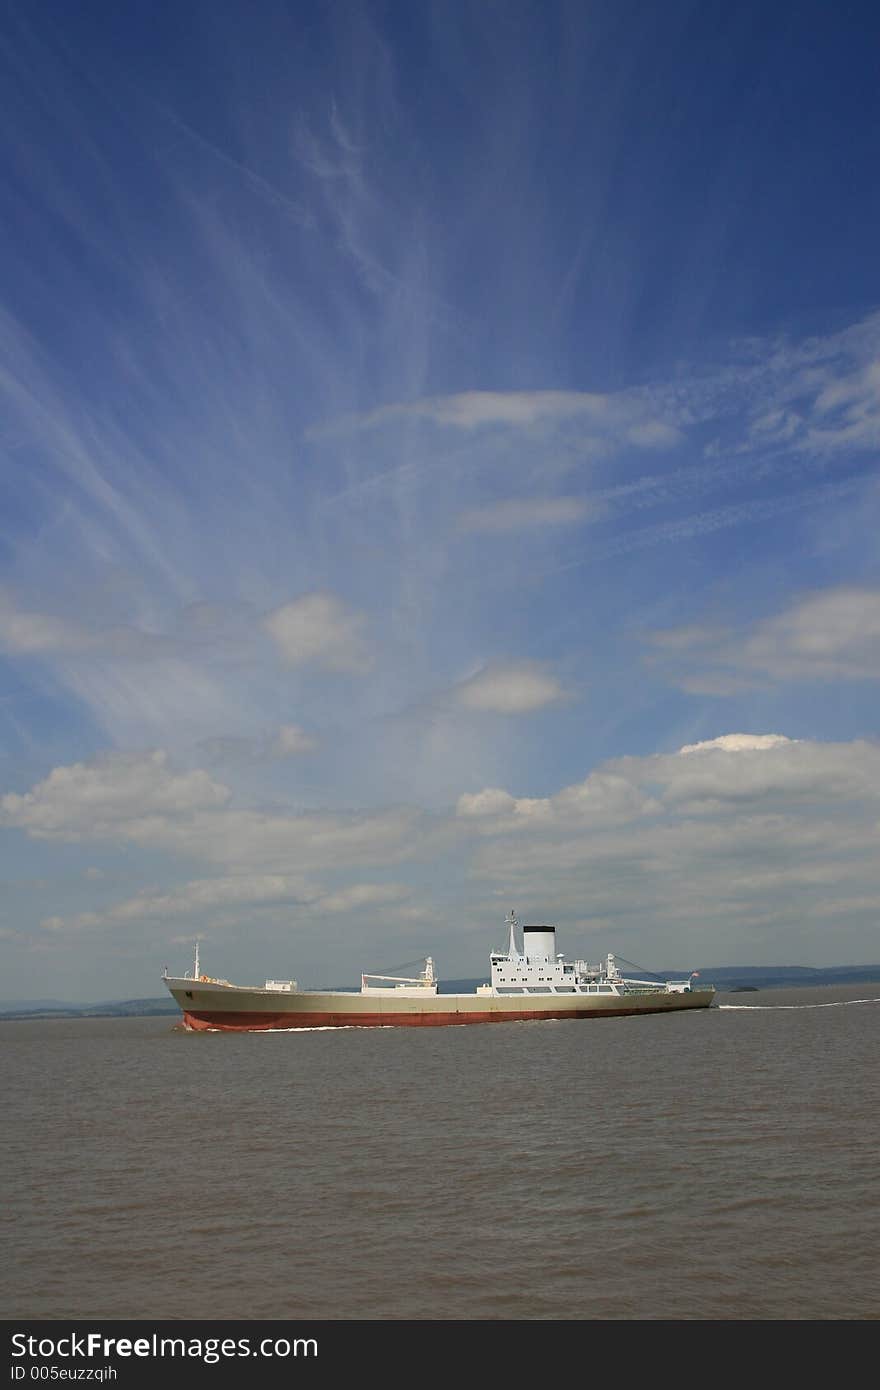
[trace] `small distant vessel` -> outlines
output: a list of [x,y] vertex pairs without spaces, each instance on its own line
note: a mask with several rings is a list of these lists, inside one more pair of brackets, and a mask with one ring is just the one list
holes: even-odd
[[426,958],[423,971],[415,977],[362,974],[360,992],[300,990],[295,980],[266,980],[264,987],[240,986],[201,974],[197,942],[192,973],[177,978],[164,973],[163,981],[182,1010],[185,1027],[192,1030],[253,1031],[333,1027],[436,1026],[549,1019],[596,1018],[710,1007],[715,987],[694,988],[696,972],[684,980],[662,981],[628,978],[622,974],[612,953],[597,967],[580,960],[569,962],[556,949],[555,926],[535,925],[522,927],[522,949],[517,948],[517,919],[512,911],[507,918],[509,942],[507,951],[490,953],[490,981],[468,994],[440,994],[433,958]]

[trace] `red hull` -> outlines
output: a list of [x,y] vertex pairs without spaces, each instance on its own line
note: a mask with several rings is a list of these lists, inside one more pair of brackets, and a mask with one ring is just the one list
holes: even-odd
[[402,1014],[324,1013],[271,1013],[259,1014],[248,1012],[184,1013],[184,1021],[187,1027],[195,1031],[219,1030],[224,1031],[264,1031],[276,1029],[303,1029],[325,1027],[382,1027],[397,1026],[410,1027],[441,1026],[555,1019],[604,1018],[658,1012],[671,1012],[670,1008],[651,1010],[643,1006],[638,1008],[615,1008],[611,1009],[527,1011],[442,1012]]

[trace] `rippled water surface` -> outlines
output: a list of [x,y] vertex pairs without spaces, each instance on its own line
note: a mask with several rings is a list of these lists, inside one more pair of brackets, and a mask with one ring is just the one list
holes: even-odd
[[0,1268],[0,1317],[36,1317],[807,1319],[876,1318],[880,1309],[877,1078],[880,985],[718,996],[721,1008],[665,1016],[424,1029],[330,1030],[272,1035],[185,1034],[163,1018],[2,1023],[4,1143],[2,1217],[7,1255]]

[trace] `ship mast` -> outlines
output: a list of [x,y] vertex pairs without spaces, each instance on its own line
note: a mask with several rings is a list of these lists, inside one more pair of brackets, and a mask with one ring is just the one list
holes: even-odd
[[196,937],[194,951],[193,976],[193,980],[198,980],[200,974],[199,951],[199,939]]
[[509,940],[508,953],[511,960],[518,958],[519,954],[516,944],[515,930],[517,923],[515,912],[512,909],[508,915],[507,922],[509,926]]

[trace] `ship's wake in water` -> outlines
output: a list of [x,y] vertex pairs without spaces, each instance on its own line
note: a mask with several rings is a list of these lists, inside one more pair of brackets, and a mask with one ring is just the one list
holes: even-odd
[[[316,1025],[254,1030],[246,1030],[255,1032],[262,1036],[266,1036],[270,1034],[284,1034],[305,1033],[326,1031],[337,1032],[358,1029],[361,1025],[353,1024],[345,1024],[343,1025]],[[371,1031],[381,1031],[390,1029],[393,1025],[371,1025]],[[214,1029],[210,1031],[224,1031],[221,1029]]]
[[858,1004],[880,1003],[880,997],[852,1000],[843,1000],[821,1003],[811,1003],[791,1005],[742,1005],[720,1004],[715,1007],[719,1009],[742,1011],[759,1011],[816,1009],[820,1008],[845,1007]]

